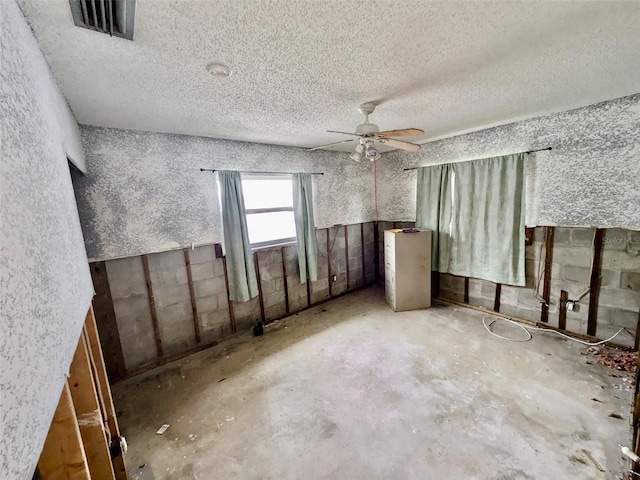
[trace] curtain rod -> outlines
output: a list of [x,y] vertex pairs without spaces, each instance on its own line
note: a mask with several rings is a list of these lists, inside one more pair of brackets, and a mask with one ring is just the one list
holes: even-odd
[[[267,172],[247,171],[241,171],[238,173],[255,174],[292,174],[292,172]],[[201,173],[202,172],[211,172],[213,173],[219,170],[213,169],[212,169],[200,168]],[[324,175],[324,173],[320,172],[312,172],[309,174],[314,175]]]
[[[522,152],[521,153],[529,154],[542,151],[548,151],[552,150],[552,147],[549,147],[545,148],[533,150]],[[404,168],[404,171],[407,171],[416,170],[423,167],[413,167],[409,168]],[[429,166],[435,166],[433,165],[426,165]],[[454,163],[452,162],[446,162],[449,163]],[[440,164],[436,164],[434,165],[438,165]]]

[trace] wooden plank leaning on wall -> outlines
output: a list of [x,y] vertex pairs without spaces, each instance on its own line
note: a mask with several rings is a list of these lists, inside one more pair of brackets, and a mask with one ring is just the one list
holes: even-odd
[[127,480],[127,476],[120,434],[99,341],[93,309],[90,306],[70,368],[70,376],[65,384],[38,462],[38,471],[41,479],[46,480],[71,479]]

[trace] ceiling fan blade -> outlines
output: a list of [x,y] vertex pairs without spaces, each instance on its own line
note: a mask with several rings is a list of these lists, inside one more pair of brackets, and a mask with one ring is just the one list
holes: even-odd
[[378,138],[378,142],[382,144],[388,145],[388,146],[405,150],[413,152],[420,150],[420,145],[402,141],[393,139],[386,138]]
[[425,134],[423,130],[414,128],[410,128],[408,129],[393,130],[389,131],[379,132],[379,135],[387,137],[408,136],[413,136]]
[[342,144],[354,141],[354,139],[347,139],[349,140],[345,140],[328,144],[308,149],[307,151],[312,151],[329,147],[336,145]]
[[332,133],[336,133],[348,135],[357,136],[359,137],[360,135],[353,133],[339,131],[327,130],[327,132]]

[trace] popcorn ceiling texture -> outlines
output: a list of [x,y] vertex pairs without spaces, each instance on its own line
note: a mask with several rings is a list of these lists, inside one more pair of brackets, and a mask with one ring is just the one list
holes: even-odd
[[313,176],[315,222],[318,228],[341,224],[351,224],[374,220],[373,191],[373,170],[370,162],[355,163],[344,153],[319,151],[309,152],[303,149],[171,134],[153,133],[82,126],[81,130],[86,153],[88,172],[86,176],[74,175],[74,182],[88,255],[91,260],[130,256],[166,250],[177,247],[223,241],[216,174],[200,172],[200,168],[230,169],[250,171],[323,172],[323,176]]
[[0,242],[0,452],[0,479],[24,479],[31,478],[53,416],[93,293],[66,155],[72,156],[81,167],[83,160],[77,125],[55,83],[34,38],[15,1],[3,0],[0,4],[0,97],[0,130],[2,138],[0,203],[2,207]]
[[[351,132],[364,119],[355,108],[366,100],[380,102],[371,119],[383,129],[417,127],[427,133],[419,142],[587,105],[640,92],[637,58],[640,50],[640,2],[545,1],[507,2],[458,2],[362,0],[311,1],[307,0],[223,1],[137,0],[134,42],[74,27],[68,0],[19,0],[80,123],[104,127],[185,134],[298,147],[321,145],[349,137],[325,132],[329,129]],[[205,70],[207,63],[217,61],[228,63],[234,73],[228,79],[214,79]]]
[[424,144],[418,153],[392,152],[384,155],[379,165],[379,199],[381,219],[415,221],[416,183],[416,171],[404,172],[402,168],[476,159],[552,146],[553,150],[528,155],[526,201],[526,226],[546,225],[616,227],[640,231],[640,93],[582,108],[524,121]]

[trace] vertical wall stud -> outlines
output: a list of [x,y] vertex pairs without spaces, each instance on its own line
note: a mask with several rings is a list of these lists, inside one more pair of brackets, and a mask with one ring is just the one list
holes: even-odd
[[237,329],[236,328],[235,320],[233,303],[230,298],[230,293],[226,257],[222,258],[223,263],[223,267],[224,273],[228,304],[230,320],[230,324],[231,334],[236,333]]
[[562,330],[566,330],[567,303],[568,299],[568,292],[564,290],[561,290],[560,299],[559,313],[559,317],[558,328]]
[[377,221],[373,222],[374,234],[374,245],[375,279],[376,283],[380,278],[380,247],[379,242],[380,238],[379,231],[379,226]]
[[465,277],[464,280],[464,303],[469,303],[469,277]]
[[495,294],[494,307],[494,311],[498,312],[500,311],[501,297],[501,286],[503,286],[499,283],[496,284]]
[[348,226],[344,225],[345,247],[346,272],[346,290],[350,289],[349,288],[350,279],[349,256],[348,232]]
[[595,235],[593,249],[593,262],[591,274],[589,304],[587,328],[587,335],[596,336],[597,328],[597,321],[598,299],[601,281],[601,274],[602,254],[605,232],[606,234],[606,229],[597,228]]
[[329,298],[333,296],[332,289],[333,283],[332,278],[331,257],[332,251],[331,253],[330,239],[331,227],[327,227],[327,251],[328,273],[329,294]]
[[281,249],[282,265],[284,286],[285,302],[285,307],[287,315],[290,311],[289,297],[288,286],[288,277],[286,265],[285,248],[284,245]]
[[[91,354],[95,369],[97,383],[97,387],[101,392],[105,410],[107,427],[113,441],[118,442],[121,437],[111,392],[99,339],[93,307],[91,306],[87,314],[85,322],[85,330],[87,338],[88,347]],[[117,480],[127,480],[128,477],[124,460],[124,453],[120,454],[112,458],[115,476]]]
[[[638,315],[638,319],[636,328],[635,341],[634,346],[634,350],[638,351],[640,347],[640,311],[639,309]],[[640,387],[640,383],[639,385],[637,381],[636,388]]]
[[112,381],[117,379],[122,378],[126,375],[126,370],[119,332],[114,309],[106,266],[106,261],[90,263],[90,269],[94,287],[96,294],[93,299],[93,303],[96,313],[95,317],[104,355],[105,366],[109,377]]
[[261,281],[259,261],[258,253],[257,251],[253,253],[257,280],[258,288],[259,303],[261,316],[261,321],[265,324],[265,314],[263,296]]
[[544,280],[542,297],[544,302],[541,308],[541,322],[548,324],[550,295],[553,252],[554,227],[551,226],[546,227],[545,250],[545,257]]
[[82,437],[91,476],[96,479],[115,480],[113,465],[111,461],[109,446],[104,431],[104,427],[100,404],[98,398],[90,361],[90,357],[87,347],[84,334],[81,334],[70,368],[69,384],[74,407],[79,422],[80,432]]
[[364,223],[360,223],[360,233],[361,253],[362,275],[362,283],[363,287],[366,283],[365,258],[365,252],[364,229]]
[[195,335],[196,343],[201,343],[201,334],[197,309],[192,273],[190,258],[190,253],[189,248],[184,248],[183,253],[184,251],[185,265],[186,269],[191,302],[194,331]]
[[65,383],[47,436],[38,463],[39,474],[42,480],[66,479],[81,480],[90,480],[91,476],[89,471],[88,464],[68,383]]
[[141,256],[144,272],[149,302],[152,321],[155,341],[157,354],[158,358],[164,356],[163,348],[157,314],[154,295],[151,281],[147,255],[143,255]]

